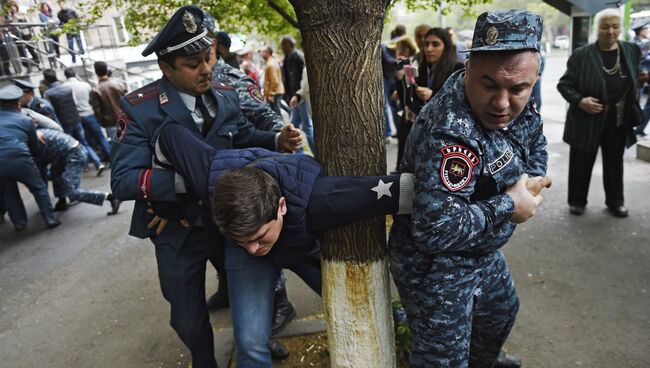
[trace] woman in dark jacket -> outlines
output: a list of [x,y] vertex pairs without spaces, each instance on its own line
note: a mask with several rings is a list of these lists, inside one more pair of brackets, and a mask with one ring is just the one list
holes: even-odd
[[397,164],[398,170],[404,150],[405,143],[415,118],[424,105],[433,97],[452,73],[463,68],[463,64],[457,60],[455,47],[446,29],[436,27],[429,30],[426,34],[421,52],[424,56],[424,62],[418,66],[415,84],[410,83],[403,70],[396,71],[397,89],[400,99],[406,104],[398,132],[398,153]]
[[621,17],[616,9],[607,9],[596,15],[597,35],[597,42],[582,47],[573,52],[567,63],[567,70],[560,80],[557,87],[560,93],[570,104],[566,119],[563,140],[570,144],[568,204],[570,213],[581,216],[585,210],[591,174],[599,146],[603,153],[603,179],[608,210],[616,217],[626,217],[629,211],[624,207],[623,184],[623,155],[625,148],[634,144],[636,140],[633,129],[640,111],[636,94],[639,82],[640,49],[632,43],[618,40],[621,30]]

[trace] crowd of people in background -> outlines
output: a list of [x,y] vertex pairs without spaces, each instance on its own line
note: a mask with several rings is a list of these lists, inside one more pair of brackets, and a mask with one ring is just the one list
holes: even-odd
[[[42,71],[42,98],[36,95],[37,86],[27,79],[12,79],[11,84],[3,87],[0,96],[4,121],[0,126],[0,138],[4,144],[0,156],[3,161],[3,173],[0,177],[0,218],[3,223],[7,212],[16,232],[23,231],[27,226],[28,217],[17,184],[24,183],[33,194],[48,228],[52,228],[61,224],[54,212],[67,211],[71,202],[84,202],[101,206],[106,201],[112,206],[107,215],[116,214],[121,203],[109,193],[81,188],[81,179],[89,161],[93,164],[97,176],[101,176],[109,164],[111,152],[110,137],[114,136],[114,130],[119,112],[119,98],[126,94],[127,90],[125,83],[109,77],[107,63],[99,61],[94,65],[98,83],[94,86],[79,79],[72,68],[66,68],[63,72],[64,79],[59,79],[59,73],[51,68]],[[49,180],[53,185],[53,190],[58,202],[52,207],[47,189]]]
[[[59,11],[55,12],[50,4],[45,1],[38,4],[38,21],[28,19],[28,14],[21,10],[19,4],[13,0],[2,3],[7,12],[0,18],[0,35],[0,76],[7,76],[28,73],[45,68],[42,61],[49,60],[51,66],[56,65],[54,59],[60,59],[58,65],[62,65],[60,36],[63,28],[67,23],[69,31],[65,33],[67,41],[64,47],[70,56],[73,64],[77,62],[77,54],[85,54],[85,49],[80,31],[76,30],[74,24],[79,17],[76,11],[70,7],[62,0],[58,1]],[[43,39],[43,48],[39,49],[39,39]],[[41,22],[41,26],[34,27],[32,23]],[[20,60],[12,63],[12,59]]]

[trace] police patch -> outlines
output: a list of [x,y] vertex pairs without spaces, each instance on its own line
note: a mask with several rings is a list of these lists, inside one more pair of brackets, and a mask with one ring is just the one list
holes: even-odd
[[514,156],[512,149],[509,146],[506,151],[496,160],[493,162],[488,164],[488,167],[491,174],[494,174],[501,170],[504,167],[511,161]]
[[449,191],[454,192],[461,190],[468,185],[472,177],[472,170],[480,161],[473,151],[461,145],[450,145],[442,148],[441,150],[443,157],[441,164],[440,173],[441,181]]
[[117,126],[116,139],[118,143],[121,143],[125,137],[128,130],[129,118],[124,112],[120,112],[118,119]]
[[262,103],[264,103],[264,99],[262,94],[257,86],[253,85],[251,85],[247,87],[247,91],[251,97],[252,98],[256,101]]

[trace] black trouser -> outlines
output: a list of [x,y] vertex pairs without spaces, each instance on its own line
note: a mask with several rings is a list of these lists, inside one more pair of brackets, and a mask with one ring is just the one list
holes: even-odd
[[[198,368],[213,368],[217,366],[214,354],[213,334],[206,305],[205,290],[205,276],[207,260],[213,258],[212,254],[218,247],[211,243],[219,241],[213,237],[207,237],[204,227],[193,227],[181,248],[177,249],[159,239],[154,239],[155,249],[161,288],[164,298],[171,304],[171,318],[170,323],[181,339],[190,350],[192,357],[192,366]],[[223,242],[220,246],[223,253]]]
[[[397,128],[398,150],[396,167],[396,171],[399,171],[402,158],[404,153],[406,142],[410,133],[411,128],[413,123],[409,121],[404,117],[403,117],[399,124]],[[407,110],[405,107],[403,114],[404,116],[407,115]]]
[[[606,205],[611,207],[624,205],[623,184],[623,155],[625,150],[626,132],[626,126],[617,127],[611,122],[607,122],[601,138],[600,146],[602,150],[603,176],[603,182],[605,191]],[[586,206],[588,193],[593,166],[598,152],[583,152],[572,146],[570,150],[568,204],[576,206]]]

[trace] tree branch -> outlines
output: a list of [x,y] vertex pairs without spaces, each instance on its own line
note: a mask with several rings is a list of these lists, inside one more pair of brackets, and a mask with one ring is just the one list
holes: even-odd
[[294,27],[298,29],[300,28],[298,22],[293,18],[280,6],[272,0],[267,0],[268,5],[281,15],[286,21]]

